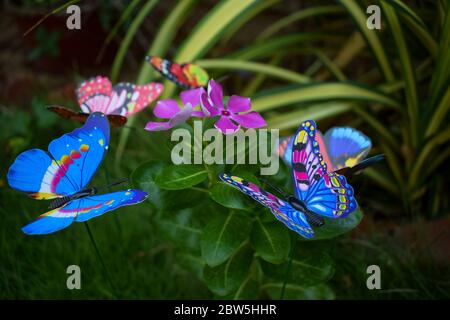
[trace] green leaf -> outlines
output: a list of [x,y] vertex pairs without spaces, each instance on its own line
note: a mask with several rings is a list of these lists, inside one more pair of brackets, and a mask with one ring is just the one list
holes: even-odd
[[162,208],[160,209],[167,210],[176,210],[180,209],[191,208],[195,206],[205,198],[205,194],[206,193],[191,189],[186,189],[181,193],[178,191],[161,190],[161,196]]
[[243,49],[226,56],[229,59],[252,60],[267,56],[271,56],[276,52],[282,52],[288,48],[299,48],[303,43],[310,44],[316,41],[320,41],[338,42],[341,38],[339,34],[333,34],[325,32],[303,32],[301,33],[291,34],[283,36],[277,36],[262,42],[248,46]]
[[175,191],[162,190],[156,185],[155,180],[156,176],[160,174],[168,165],[161,161],[153,160],[144,163],[137,167],[133,172],[131,176],[133,186],[139,189],[146,191],[149,195],[147,199],[148,203],[155,209],[160,210],[166,209],[164,210],[182,209],[192,207],[198,204],[198,202],[204,197],[204,193],[190,189],[186,190],[181,194]]
[[237,289],[230,298],[234,300],[253,300],[258,298],[260,290],[260,284],[250,276],[248,276],[239,286]]
[[213,267],[219,265],[228,259],[235,251],[249,236],[252,224],[252,220],[247,216],[232,210],[227,216],[218,216],[208,223],[204,229],[201,241],[201,253],[207,264]]
[[418,99],[415,73],[412,61],[410,55],[411,51],[408,48],[399,19],[393,6],[385,1],[381,2],[384,15],[388,23],[395,43],[397,48],[403,78],[405,85],[405,93],[407,108],[409,116],[412,141],[414,146],[417,145],[418,135],[417,127],[418,119]]
[[310,241],[320,240],[327,239],[331,239],[343,234],[347,233],[353,229],[358,226],[358,225],[362,219],[363,215],[360,209],[357,209],[356,211],[350,214],[346,217],[341,219],[332,219],[324,217],[325,221],[325,225],[321,227],[314,229],[315,234],[313,238],[303,240]]
[[398,12],[402,17],[406,24],[411,30],[413,35],[417,37],[419,41],[421,41],[424,48],[429,51],[432,57],[436,59],[438,49],[438,45],[426,25],[420,17],[409,7],[400,0],[392,0],[390,3],[398,9]]
[[155,160],[153,161],[149,161],[142,164],[135,169],[131,175],[132,184],[137,188],[142,190],[148,193],[148,200],[153,208],[160,209],[163,207],[161,199],[162,192],[155,183],[155,177],[162,171],[165,166],[164,162]]
[[[330,300],[335,299],[335,294],[329,286],[323,284],[321,285],[310,287],[298,286],[300,285],[287,284],[285,290],[284,299],[289,300]],[[263,287],[272,299],[280,299],[283,283],[269,283],[263,286]]]
[[203,271],[205,264],[202,258],[198,256],[184,252],[177,252],[176,255],[177,262],[178,264],[186,269],[193,274],[199,279],[203,279]]
[[293,71],[268,64],[247,61],[243,60],[221,59],[206,59],[204,60],[198,60],[197,64],[208,70],[211,69],[241,70],[244,70],[256,73],[257,74],[264,74],[290,82],[299,83],[305,83],[310,82],[309,78],[303,75]]
[[322,103],[314,104],[304,108],[290,112],[286,112],[269,118],[267,122],[270,129],[277,129],[281,130],[293,128],[297,128],[302,120],[310,119],[314,119],[316,121],[327,118],[334,117],[348,111],[352,109],[351,103],[337,102],[328,102]]
[[328,6],[324,5],[322,6],[314,6],[307,8],[303,8],[291,14],[286,16],[271,24],[262,32],[258,36],[256,40],[261,41],[266,39],[272,36],[284,28],[294,23],[298,23],[299,21],[313,16],[320,15],[335,15],[339,13],[342,13],[343,9],[339,6],[335,5],[330,5]]
[[282,263],[287,257],[290,250],[290,246],[289,229],[285,227],[280,223],[262,223],[258,218],[258,222],[254,225],[251,236],[251,243],[258,255],[265,260],[272,263]]
[[218,203],[223,206],[232,209],[237,209],[246,210],[248,207],[244,200],[244,197],[242,193],[234,188],[231,187],[224,183],[221,182],[214,185],[211,189],[209,193],[211,198]]
[[140,26],[145,19],[150,13],[155,5],[157,4],[158,0],[150,0],[152,1],[147,1],[145,5],[140,9],[137,15],[133,20],[130,26],[127,30],[127,32],[124,38],[121,42],[121,44],[117,53],[114,60],[111,71],[111,75],[110,77],[112,82],[116,82],[124,59],[128,51],[130,45],[134,37]]
[[338,83],[324,83],[305,85],[298,87],[284,89],[280,89],[272,93],[259,96],[252,100],[253,109],[259,112],[276,109],[287,105],[291,105],[304,102],[308,102],[328,100],[344,99],[353,101],[358,100],[376,102],[396,109],[400,109],[400,104],[389,96],[375,89],[358,84],[347,82],[342,82]]
[[161,188],[168,190],[179,190],[188,188],[196,185],[204,181],[208,177],[208,173],[206,169],[202,166],[192,165],[172,165],[163,169],[161,173],[157,175],[155,179],[155,183]]
[[200,241],[203,231],[203,225],[198,216],[202,214],[198,210],[190,208],[192,209],[185,209],[178,212],[165,212],[155,221],[158,227],[158,230],[162,232],[165,237],[181,248],[190,250],[190,252],[199,253]]
[[[204,16],[202,20],[196,25],[182,44],[178,52],[174,58],[174,60],[181,63],[195,60],[203,55],[219,40],[225,30],[232,24],[242,15],[244,15],[246,11],[259,4],[259,1],[255,0],[230,0],[220,2]],[[172,96],[175,87],[173,83],[166,81],[164,83],[165,88],[164,97],[168,97]]]
[[218,295],[223,296],[231,293],[237,290],[244,281],[248,274],[253,257],[251,247],[245,241],[238,250],[224,263],[218,266],[213,267],[206,265],[204,269],[204,280],[209,289]]
[[353,18],[361,33],[365,39],[369,47],[372,51],[387,81],[390,82],[394,80],[395,78],[389,62],[390,61],[387,56],[381,41],[378,35],[379,33],[374,30],[368,29],[366,23],[367,17],[365,13],[361,9],[357,1],[351,0],[339,0],[340,3],[346,8]]
[[214,43],[218,41],[223,32],[230,24],[247,10],[256,5],[260,2],[256,0],[248,0],[244,1],[240,0],[231,0],[229,1],[219,2],[195,27],[183,43],[178,53],[175,58],[175,60],[180,62],[191,61],[202,55],[206,51],[213,46]]
[[[308,247],[309,243],[305,243],[305,245],[301,247],[301,243],[297,243],[295,253],[292,262],[291,267],[287,281],[291,284],[305,286],[313,286],[328,281],[332,276],[334,272],[333,260],[331,258],[326,252]],[[265,275],[277,281],[282,282],[285,280],[288,267],[288,261],[280,265],[276,265],[262,261],[261,265]]]

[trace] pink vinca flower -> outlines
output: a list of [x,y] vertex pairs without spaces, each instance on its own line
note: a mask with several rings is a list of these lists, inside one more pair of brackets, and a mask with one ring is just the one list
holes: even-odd
[[153,110],[154,116],[164,119],[170,119],[166,122],[153,122],[151,121],[146,124],[145,129],[149,131],[161,131],[169,129],[188,120],[191,116],[196,117],[203,117],[206,115],[201,111],[194,110],[195,107],[200,105],[200,97],[206,91],[202,88],[198,88],[181,92],[180,97],[182,104],[181,108],[178,104],[176,100],[170,99],[158,101],[155,108]]
[[265,126],[266,122],[259,113],[253,111],[245,113],[251,109],[251,103],[250,98],[233,95],[229,98],[226,108],[223,102],[223,91],[221,85],[213,80],[209,80],[207,93],[205,92],[201,93],[201,106],[204,113],[209,117],[220,116],[219,120],[215,123],[215,127],[223,133],[226,134],[231,134],[236,132],[241,126],[247,128],[259,128]]

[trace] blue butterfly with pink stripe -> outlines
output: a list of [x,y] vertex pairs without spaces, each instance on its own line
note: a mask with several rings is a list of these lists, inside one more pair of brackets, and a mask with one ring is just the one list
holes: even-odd
[[83,222],[98,216],[122,206],[135,204],[145,200],[148,195],[144,191],[133,189],[98,195],[96,188],[86,188],[102,162],[109,145],[109,122],[103,113],[96,112],[91,114],[83,126],[54,140],[49,144],[48,151],[37,149],[27,150],[19,155],[9,169],[7,176],[8,183],[12,188],[26,193],[32,198],[42,200],[53,200],[49,207],[53,210],[39,216],[36,220],[22,228],[23,232],[30,235],[52,233],[67,227],[74,222]]
[[255,185],[238,177],[225,174],[220,175],[221,180],[245,193],[264,206],[270,209],[276,218],[292,230],[306,238],[311,238],[315,235],[312,226],[321,226],[325,223],[322,217],[333,218],[343,218],[357,209],[357,205],[353,189],[347,182],[345,177],[335,172],[329,172],[319,148],[319,144],[316,140],[316,124],[312,119],[301,124],[291,142],[291,149],[292,177],[296,195],[289,195],[276,187],[272,187],[285,198],[281,199]]

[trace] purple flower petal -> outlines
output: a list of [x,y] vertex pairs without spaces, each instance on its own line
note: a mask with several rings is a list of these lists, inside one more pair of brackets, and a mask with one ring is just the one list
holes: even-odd
[[201,106],[202,110],[207,117],[212,117],[216,116],[220,113],[218,109],[215,106],[211,105],[211,104],[206,94],[207,93],[205,93],[201,95]]
[[220,84],[213,80],[210,80],[208,84],[208,96],[211,102],[216,108],[221,109],[219,110],[224,109],[223,102],[223,92],[222,88]]
[[229,117],[225,116],[221,116],[219,120],[215,123],[215,127],[224,134],[230,134],[235,133],[238,129],[239,131],[239,126],[238,126],[231,121]]
[[168,119],[172,117],[181,110],[178,104],[175,100],[171,99],[166,99],[168,100],[162,100],[158,101],[154,109],[153,110],[154,115],[160,118]]
[[262,127],[266,125],[266,122],[262,116],[258,113],[254,111],[251,112],[243,115],[235,114],[230,115],[231,118],[244,127],[249,128],[258,128]]
[[173,126],[177,125],[186,121],[191,117],[192,111],[192,107],[189,103],[185,105],[184,108],[179,111],[176,115],[169,120],[169,124],[170,122]]
[[185,105],[189,103],[194,107],[198,105],[200,105],[200,99],[201,95],[205,93],[205,92],[204,88],[198,88],[196,89],[188,90],[180,92],[180,98],[184,106]]
[[186,106],[177,113],[167,122],[148,122],[145,127],[146,130],[151,131],[160,131],[167,130],[174,127],[175,126],[184,122],[190,118],[191,116],[192,111],[192,107],[189,103]]
[[227,110],[234,113],[244,112],[250,110],[251,107],[251,103],[250,98],[234,95],[229,98],[227,106]]
[[192,111],[192,117],[197,117],[201,118],[205,117],[205,113],[204,112],[199,110],[194,110],[196,111]]
[[145,130],[150,131],[162,131],[170,129],[171,127],[169,122],[151,122],[151,121],[147,123],[145,127]]

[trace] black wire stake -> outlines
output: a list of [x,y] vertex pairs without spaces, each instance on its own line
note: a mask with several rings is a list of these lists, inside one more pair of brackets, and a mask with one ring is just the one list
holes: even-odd
[[289,275],[291,270],[293,257],[294,255],[296,241],[290,233],[290,244],[291,242],[290,250],[289,259],[285,277],[282,288],[280,296],[280,300],[282,300],[284,299],[285,291]]
[[109,275],[109,273],[105,263],[99,250],[95,240],[88,223],[86,220],[84,223],[90,239],[98,258],[102,266],[104,273],[104,275],[109,283],[113,291],[114,298],[118,298],[116,287],[113,282]]

